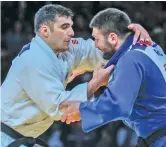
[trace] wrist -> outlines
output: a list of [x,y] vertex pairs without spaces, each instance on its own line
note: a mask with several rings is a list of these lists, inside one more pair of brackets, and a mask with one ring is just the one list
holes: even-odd
[[95,80],[91,80],[88,84],[88,86],[87,93],[89,99],[92,95],[93,95],[97,88],[97,82]]

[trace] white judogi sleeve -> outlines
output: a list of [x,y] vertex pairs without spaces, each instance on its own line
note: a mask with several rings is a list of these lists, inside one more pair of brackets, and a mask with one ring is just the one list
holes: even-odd
[[[45,61],[41,64],[42,60],[36,60],[36,63],[32,63],[27,65],[27,68],[23,70],[21,82],[25,90],[31,98],[40,108],[41,109],[50,116],[55,117],[58,113],[58,107],[60,103],[67,100],[68,101],[86,101],[87,99],[87,83],[81,84],[77,86],[70,91],[66,91],[65,88],[64,84],[61,79],[65,78],[66,77],[62,77],[64,73],[63,68],[59,70],[59,65],[51,63],[51,60],[47,60],[44,55],[43,54],[43,58],[42,57],[42,53],[40,59],[46,59],[42,61]],[[90,39],[86,41],[80,38],[78,39],[78,43],[77,45],[73,44],[74,62],[73,62],[76,69],[83,69],[92,70],[103,61],[102,58],[102,53],[98,51],[99,50],[94,47],[94,42]],[[23,76],[26,75],[26,77]]]
[[51,63],[45,61],[43,64],[40,64],[36,65],[37,63],[32,64],[27,67],[23,72],[25,72],[20,75],[23,75],[19,78],[21,79],[21,83],[28,95],[40,108],[42,110],[50,116],[56,116],[58,111],[58,107],[60,103],[66,100],[79,101],[85,101],[87,98],[87,84],[83,84],[75,87],[75,88],[70,91],[65,91],[65,87],[61,80],[61,76],[60,78],[58,74],[59,73],[58,69],[54,68]]
[[95,48],[95,45],[93,40],[91,39],[85,40],[81,38],[73,38],[71,41],[70,46],[70,50],[71,48],[75,56],[74,65],[74,70],[83,70],[90,71],[94,70],[97,67],[102,64],[105,64],[106,62],[103,58],[103,54],[99,49]]
[[25,136],[31,136],[36,137],[43,133],[43,132],[47,130],[54,120],[60,120],[62,112],[58,108],[61,102],[68,100],[69,101],[87,101],[87,83],[81,84],[76,87],[70,91],[65,91],[67,76],[73,69],[77,69],[81,67],[81,69],[94,69],[97,64],[102,57],[101,53],[97,53],[92,40],[88,41],[84,41],[83,39],[79,39],[83,43],[77,44],[71,44],[70,48],[68,53],[62,53],[61,56],[57,57],[53,50],[38,36],[34,37],[31,42],[31,43],[25,46],[19,54],[13,61],[10,69],[6,78],[1,87],[2,95],[1,101],[2,105],[1,111],[2,117],[2,122],[3,122]]

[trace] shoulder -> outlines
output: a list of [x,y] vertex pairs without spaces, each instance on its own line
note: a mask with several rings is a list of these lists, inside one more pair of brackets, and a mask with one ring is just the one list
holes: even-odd
[[157,59],[154,50],[154,48],[149,46],[149,47],[144,48],[146,49],[138,48],[134,49],[126,52],[119,60],[117,65],[121,67],[127,67],[131,66],[135,67],[139,68],[138,67],[145,70],[146,69],[150,69],[152,67],[156,66],[155,62],[158,61],[158,57]]
[[143,45],[142,46],[138,44],[137,44],[133,46],[132,47],[132,48],[123,55],[121,59],[124,60],[131,60],[136,62],[136,61],[140,63],[142,62],[144,63],[149,60],[153,60],[154,62],[163,58],[165,58],[165,55],[162,49],[159,45],[155,44],[151,46],[147,46]]
[[120,58],[119,62],[123,62],[121,63],[125,62],[123,63],[127,62],[128,64],[128,62],[135,63],[139,63],[144,62],[144,59],[145,61],[148,57],[147,58],[146,54],[142,53],[145,51],[134,50],[130,50],[132,51],[128,51]]
[[94,44],[94,42],[91,38],[87,39],[79,38],[72,38],[70,42],[70,46],[77,46],[87,44]]
[[54,63],[52,59],[51,61],[51,57],[48,57],[50,56],[46,54],[48,53],[43,52],[43,50],[38,47],[38,46],[33,43],[28,43],[30,44],[25,45],[20,52],[17,57],[17,64],[19,64],[23,68],[27,67],[25,68],[33,69],[46,67],[48,68],[52,66],[55,62]]

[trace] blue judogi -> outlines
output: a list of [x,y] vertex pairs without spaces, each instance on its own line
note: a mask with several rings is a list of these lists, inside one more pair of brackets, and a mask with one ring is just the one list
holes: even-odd
[[133,36],[129,36],[125,43],[121,46],[117,53],[113,56],[106,66],[106,67],[112,64],[116,64],[114,71],[107,87],[101,95],[95,99],[86,102],[82,102],[80,106],[80,111],[82,122],[82,127],[85,132],[88,132],[98,127],[108,123],[112,121],[122,120],[130,127],[135,130],[138,136],[145,138],[153,132],[158,129],[166,126],[166,71],[165,67],[166,63],[166,56],[163,51],[159,46],[155,44],[151,46],[141,46],[138,44],[132,45]]

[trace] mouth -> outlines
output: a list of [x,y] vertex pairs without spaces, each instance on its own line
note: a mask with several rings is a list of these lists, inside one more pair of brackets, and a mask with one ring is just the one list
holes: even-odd
[[66,42],[70,42],[71,38],[69,38],[64,41]]
[[69,46],[70,40],[66,40],[65,42],[64,40],[64,45],[67,46]]
[[71,41],[64,41],[65,43],[69,43]]
[[65,42],[65,44],[69,45],[70,41],[70,39],[68,40],[63,41]]

